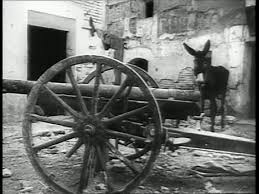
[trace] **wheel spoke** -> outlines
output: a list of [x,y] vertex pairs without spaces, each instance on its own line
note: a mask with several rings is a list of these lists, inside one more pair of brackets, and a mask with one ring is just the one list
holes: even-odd
[[148,110],[149,109],[149,105],[147,105],[145,106],[131,111],[118,115],[113,117],[109,119],[103,121],[104,124],[109,124],[118,122],[128,118],[134,115],[139,114]]
[[71,82],[71,85],[72,83],[74,89],[75,89],[78,101],[79,101],[79,104],[81,109],[84,114],[84,115],[88,115],[88,111],[84,101],[81,94],[80,90],[76,81],[73,74],[71,67],[67,69],[67,73]]
[[83,141],[80,139],[78,139],[74,146],[73,146],[69,152],[67,152],[66,157],[69,158],[81,147],[82,144],[83,146]]
[[110,143],[108,142],[106,143],[108,146],[108,147],[110,150],[115,156],[117,158],[127,166],[131,169],[134,174],[139,174],[140,172],[137,168],[133,162],[128,159],[118,150]]
[[81,117],[80,114],[79,114],[74,110],[65,102],[58,96],[45,85],[42,86],[46,89],[46,90],[57,102],[58,103],[67,111],[73,116],[76,118],[80,118]]
[[123,91],[125,90],[129,83],[129,79],[127,77],[126,79],[122,84],[120,88],[118,90],[111,98],[108,102],[103,108],[102,110],[98,115],[99,119],[100,118],[106,115],[110,109],[111,107],[115,102],[116,98],[118,98]]
[[42,149],[47,148],[54,145],[58,144],[73,138],[78,137],[78,133],[77,132],[73,132],[73,133],[68,134],[54,140],[52,140],[48,142],[35,146],[33,146],[33,150],[36,152],[37,152]]
[[101,73],[100,80],[101,78],[101,83],[104,84],[105,84],[105,81]]
[[[79,83],[83,83],[87,84],[95,77],[95,73],[97,72],[94,71],[91,73],[82,81]],[[108,66],[104,66],[102,69],[102,73],[109,70],[114,69],[112,67]],[[104,84],[104,80],[100,80],[103,81]],[[102,77],[101,79],[103,79]]]
[[80,194],[84,192],[82,191],[87,188],[87,187],[94,175],[95,168],[96,162],[95,151],[95,147],[91,145],[87,144],[86,145],[84,153],[82,168],[82,170],[80,178],[79,187],[78,189]]
[[128,98],[132,89],[133,85],[133,83],[130,84],[130,86],[129,84],[126,92],[124,96],[124,98]]
[[103,175],[104,181],[107,187],[108,192],[111,192],[113,189],[112,185],[110,184],[110,180],[109,180],[107,171],[106,164],[108,156],[108,154],[104,149],[105,149],[107,148],[103,147],[103,151],[102,150],[99,144],[98,146],[97,144],[96,148],[99,161],[100,161],[101,167],[103,171]]
[[68,121],[59,120],[43,116],[35,115],[37,114],[30,114],[29,116],[33,119],[37,119],[35,120],[45,122],[47,123],[59,125],[67,127],[75,127],[76,123]]
[[97,63],[96,66],[96,72],[94,86],[93,94],[92,99],[92,114],[93,114],[97,113],[98,101],[99,91],[100,81],[101,73],[102,65]]

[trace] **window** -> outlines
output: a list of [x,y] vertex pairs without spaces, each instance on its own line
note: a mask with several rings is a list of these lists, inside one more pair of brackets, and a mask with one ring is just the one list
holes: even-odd
[[151,0],[147,1],[145,4],[145,8],[146,10],[145,9],[146,17],[146,18],[151,17],[153,17],[153,1]]
[[247,22],[249,30],[250,36],[255,36],[255,6],[248,6],[250,7],[246,7]]

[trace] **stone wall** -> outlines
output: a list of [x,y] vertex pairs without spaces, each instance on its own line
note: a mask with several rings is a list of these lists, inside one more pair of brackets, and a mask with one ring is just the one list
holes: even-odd
[[213,66],[221,65],[230,70],[230,75],[228,95],[227,99],[228,111],[245,115],[247,111],[243,110],[249,103],[249,93],[244,89],[248,82],[247,72],[244,72],[245,67],[249,67],[246,53],[248,48],[246,43],[249,38],[248,28],[246,24],[245,5],[245,1],[241,0],[162,0],[164,1],[154,0],[154,17],[145,18],[144,14],[145,6],[144,1],[140,0],[109,0],[106,9],[107,29],[112,33],[119,35],[125,39],[124,61],[127,62],[134,58],[143,58],[149,61],[148,73],[158,82],[162,79],[169,79],[176,81],[179,73],[184,67],[193,67],[193,57],[188,54],[184,49],[182,43],[185,42],[195,49],[202,49],[207,40],[211,39],[212,63]]

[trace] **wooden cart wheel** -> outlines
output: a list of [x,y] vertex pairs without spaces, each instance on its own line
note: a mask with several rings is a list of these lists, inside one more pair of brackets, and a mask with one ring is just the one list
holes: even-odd
[[[62,193],[75,193],[79,194],[101,192],[98,188],[93,186],[101,184],[103,193],[128,193],[138,186],[147,176],[160,150],[161,144],[162,130],[161,117],[158,104],[150,90],[145,82],[133,69],[117,60],[101,56],[91,55],[84,55],[67,58],[61,61],[51,67],[39,78],[29,94],[23,122],[23,136],[26,150],[30,160],[34,168],[49,186]],[[108,117],[112,106],[116,101],[131,85],[136,83],[145,98],[144,105],[133,110],[112,117]],[[107,65],[120,71],[125,76],[124,80],[110,99],[103,105],[99,93],[101,86],[100,82],[102,69],[102,65]],[[122,138],[130,140],[136,140],[149,143],[150,149],[145,160],[141,163],[134,160],[129,160],[126,155],[117,149],[109,139]],[[149,115],[149,119],[154,127],[148,138],[115,130],[114,124],[121,122],[130,117],[137,117],[144,114]],[[55,89],[49,87],[48,82],[56,75],[63,70],[67,71],[71,86],[74,90],[80,110],[74,109],[63,100],[61,96],[55,93]],[[35,115],[33,111],[38,98],[42,92],[49,94],[72,118],[67,120],[56,117],[57,118]],[[72,66],[86,63],[91,63],[96,65],[96,75],[90,100],[81,94],[81,88],[83,85],[76,82],[72,68]],[[52,127],[62,126],[66,134],[63,133],[57,137],[39,137],[36,120]],[[110,155],[118,160],[109,161]],[[118,168],[118,164],[122,166],[125,168]],[[118,173],[118,169],[123,171]]]
[[[134,69],[143,79],[149,87],[154,88],[159,88],[159,86],[158,84],[146,71],[135,65],[130,64],[128,63],[127,65]],[[150,150],[151,149],[149,144],[146,144],[143,148],[139,148],[134,145],[134,143],[132,143],[131,146],[135,147],[133,148],[135,152],[128,155],[126,157],[131,160],[134,159],[139,158],[149,152]],[[94,81],[95,75],[96,75],[96,71],[93,71],[82,81],[79,83],[83,83],[87,84]],[[102,72],[101,73],[107,72],[108,71],[113,72],[113,68],[109,66],[106,66],[102,68]],[[120,139],[116,139],[116,146],[119,150],[119,145],[120,145],[124,146],[122,145],[128,142],[123,141],[122,143],[120,143],[121,141]],[[102,79],[104,85],[104,79]],[[103,75],[102,77],[104,77]],[[128,130],[130,130],[129,128]],[[123,147],[122,148],[123,150]]]

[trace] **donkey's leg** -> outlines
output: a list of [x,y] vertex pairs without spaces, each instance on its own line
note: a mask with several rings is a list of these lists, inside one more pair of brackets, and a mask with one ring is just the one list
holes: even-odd
[[213,133],[214,131],[215,119],[217,111],[217,106],[215,98],[211,98],[210,101],[210,107],[211,121],[211,126],[210,128]]
[[204,109],[205,99],[203,91],[200,89],[200,95],[201,93],[200,100],[200,113],[199,117],[203,117],[201,118],[199,118],[196,122],[196,129],[200,131],[201,129],[202,122],[204,114]]
[[201,96],[200,102],[201,106],[201,113],[204,113],[204,107],[205,101],[204,97]]
[[225,92],[222,96],[221,103],[221,129],[225,128],[224,127],[225,112],[224,111],[225,97]]

